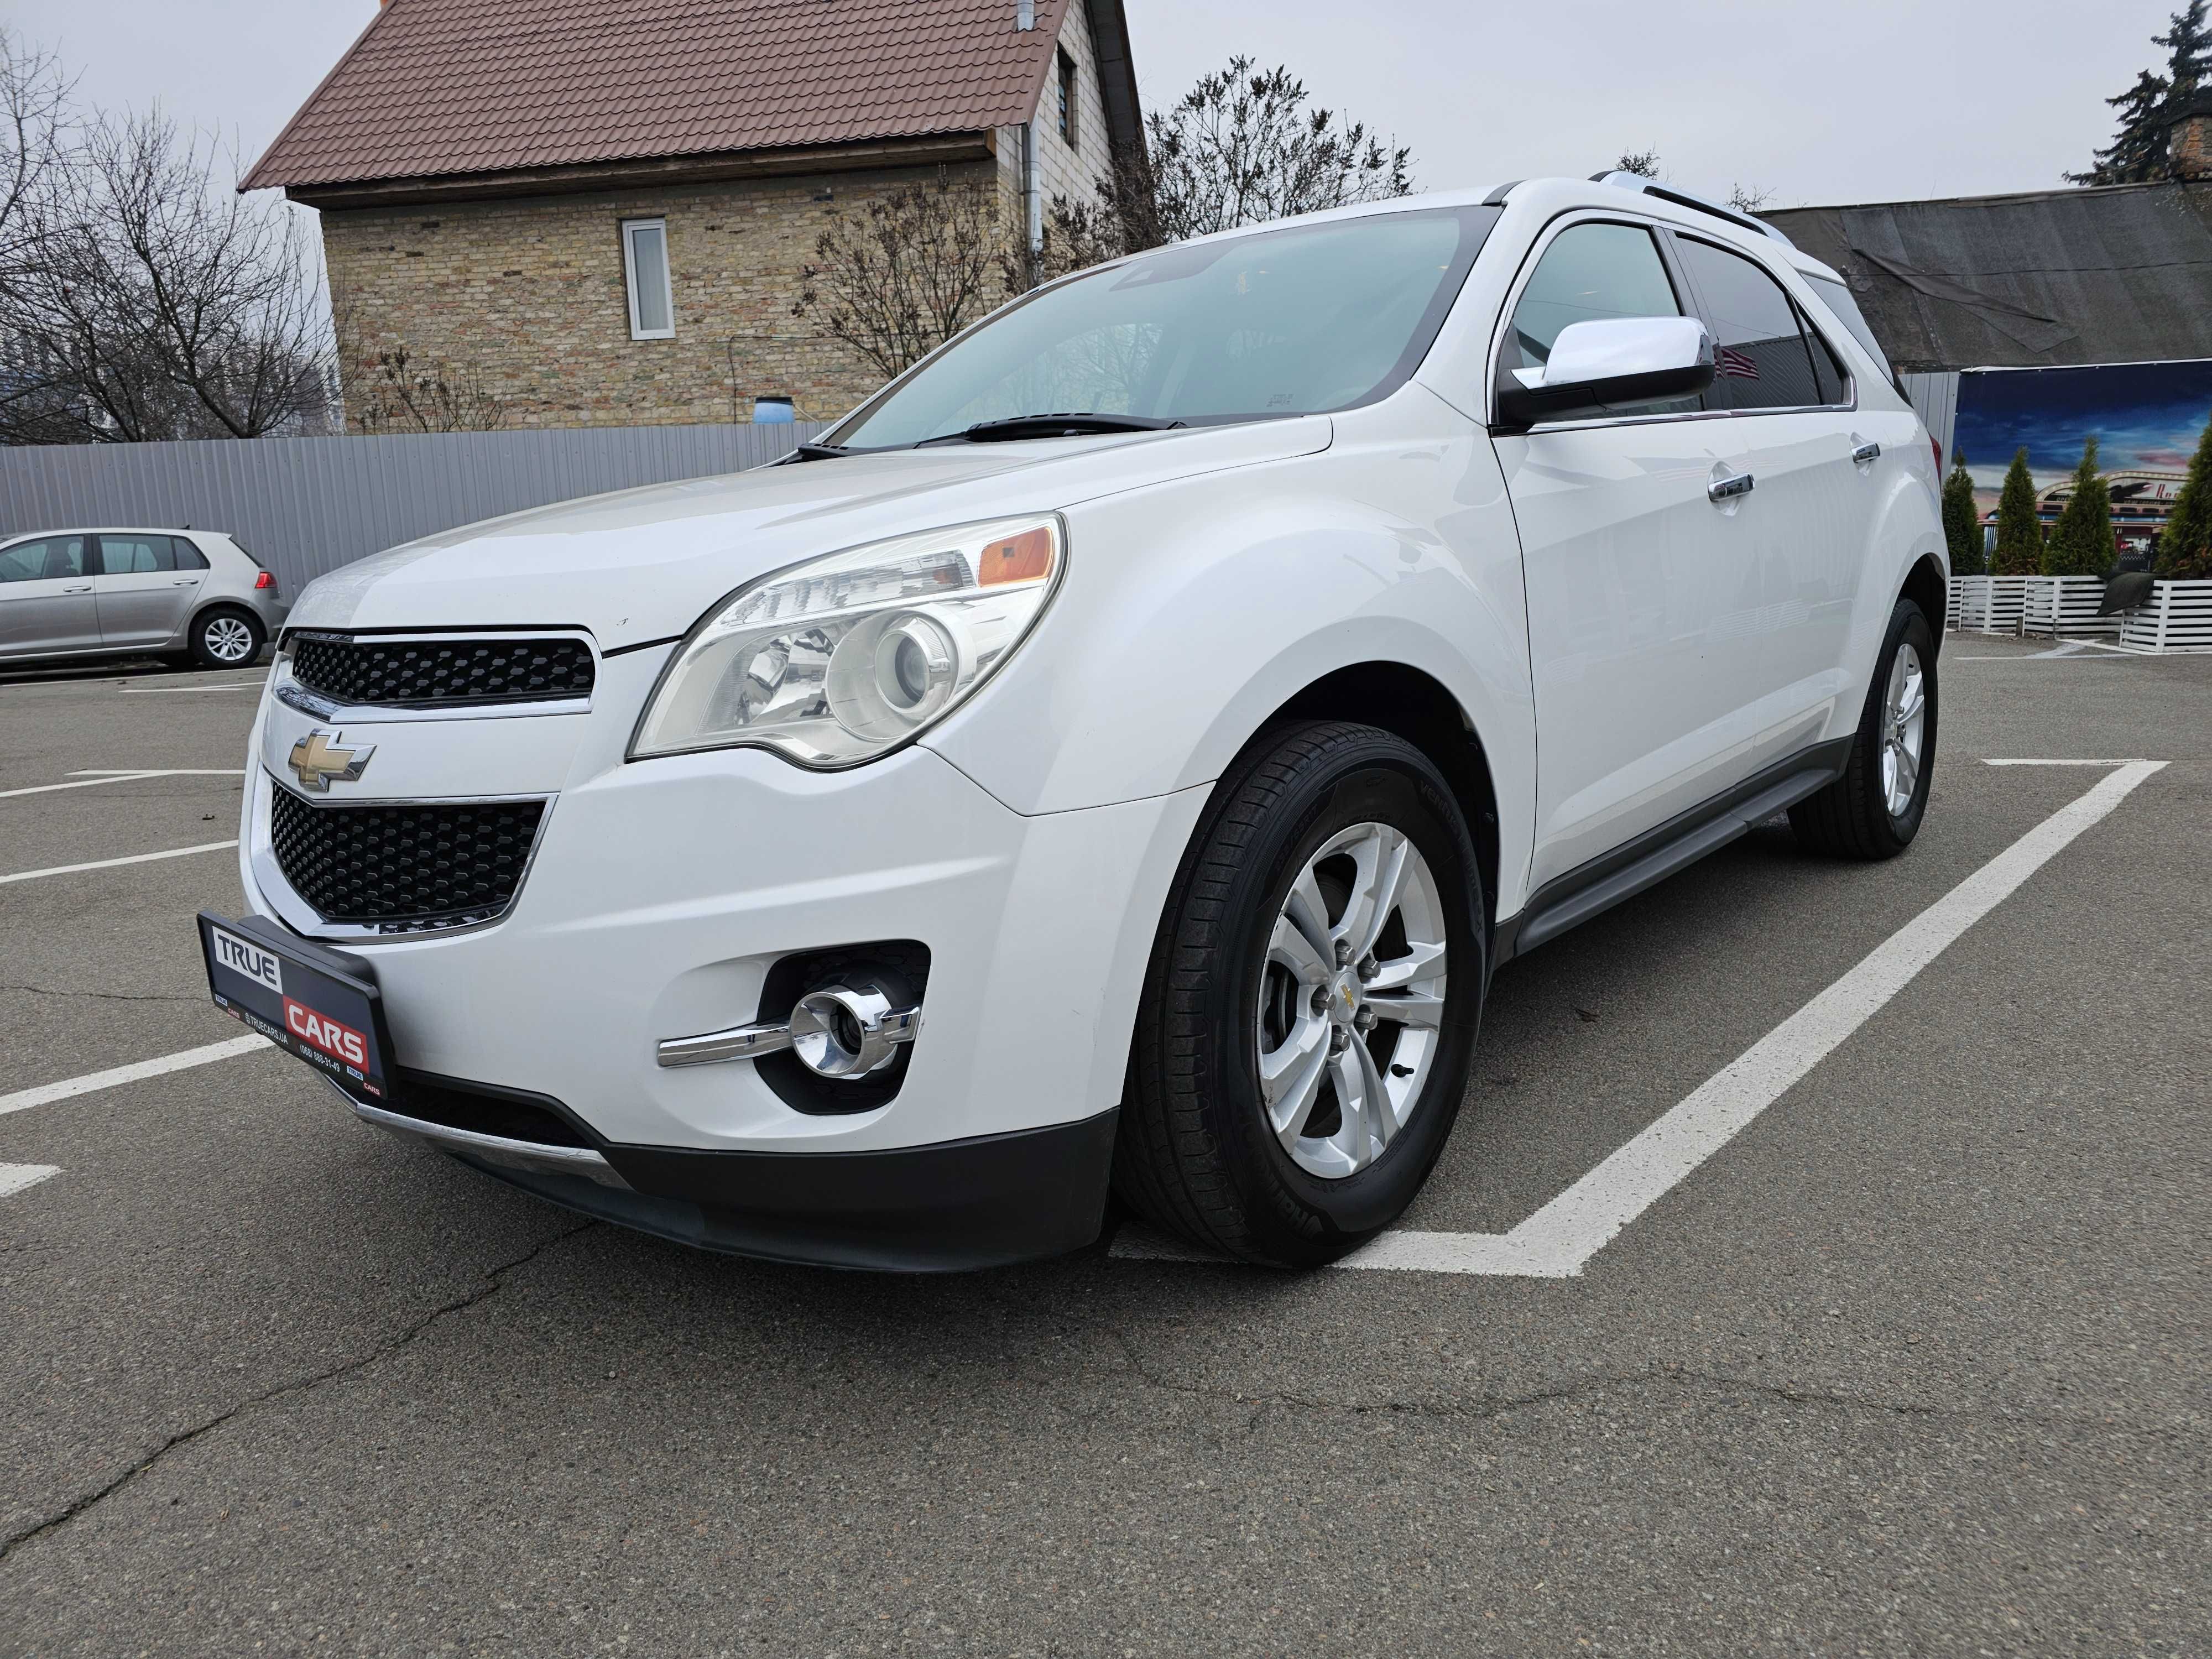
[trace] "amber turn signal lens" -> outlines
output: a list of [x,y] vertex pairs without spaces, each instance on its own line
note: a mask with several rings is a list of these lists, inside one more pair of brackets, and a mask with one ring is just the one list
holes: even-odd
[[1042,579],[1050,572],[1053,555],[1053,534],[1048,527],[1037,526],[1010,538],[986,545],[979,556],[977,576],[979,587]]

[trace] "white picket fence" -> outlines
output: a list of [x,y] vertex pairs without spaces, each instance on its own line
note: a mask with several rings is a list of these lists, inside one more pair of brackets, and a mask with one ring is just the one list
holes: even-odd
[[1957,577],[1953,582],[1954,620],[1949,624],[1958,631],[2017,635],[2021,630],[2027,596],[2027,576],[1980,576]]
[[2123,650],[2151,654],[2179,653],[2212,653],[2212,580],[2157,581],[2150,602],[2126,614],[2118,642]]
[[2097,615],[2106,583],[2097,577],[1965,576],[1954,579],[1947,604],[1947,626],[1953,630],[1991,635],[2106,639],[2130,652],[2144,653],[2212,653],[2212,580],[2154,582],[2149,602],[2131,611],[2107,617]]
[[2118,638],[2122,630],[2121,615],[2099,616],[2106,583],[2101,577],[2077,576],[2036,576],[2020,579],[2027,583],[2021,630],[2025,634],[2051,637]]

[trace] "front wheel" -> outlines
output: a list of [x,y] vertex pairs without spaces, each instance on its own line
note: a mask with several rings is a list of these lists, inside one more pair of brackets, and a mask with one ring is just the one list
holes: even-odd
[[1285,1267],[1322,1265],[1371,1237],[1404,1211],[1438,1158],[1465,1092],[1486,980],[1486,929],[1479,866],[1463,814],[1436,765],[1407,741],[1372,727],[1310,722],[1270,733],[1222,783],[1178,874],[1148,969],[1115,1156],[1116,1190],[1144,1218],[1206,1249]]
[[1841,778],[1789,810],[1790,821],[1801,845],[1832,856],[1872,860],[1895,857],[1913,840],[1924,816],[1934,768],[1937,732],[1938,698],[1936,642],[1928,620],[1914,602],[1899,599],[1888,625],[1850,757]]

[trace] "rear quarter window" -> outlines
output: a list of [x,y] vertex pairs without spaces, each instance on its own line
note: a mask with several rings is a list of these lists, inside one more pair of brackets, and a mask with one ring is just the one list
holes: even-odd
[[1801,271],[1812,292],[1824,302],[1880,367],[1885,377],[1894,385],[1898,382],[1897,374],[1847,287],[1841,283]]

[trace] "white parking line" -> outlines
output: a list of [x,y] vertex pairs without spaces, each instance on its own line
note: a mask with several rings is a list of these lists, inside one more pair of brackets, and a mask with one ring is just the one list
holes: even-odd
[[[2166,763],[2139,760],[2124,763],[2081,796],[2038,824],[1890,937],[1848,972],[1671,1109],[1528,1218],[1503,1235],[1403,1231],[1389,1233],[1336,1263],[1335,1267],[1558,1278],[1576,1276],[1620,1231],[1707,1160],[1876,1013],[1938,955]],[[1112,1255],[1158,1259],[1193,1254],[1156,1237],[1115,1240]]]
[[0,885],[70,873],[161,860],[234,848],[240,843],[234,838],[228,841],[9,874],[0,874]]
[[265,683],[265,679],[251,681],[180,686],[155,685],[143,687],[128,687],[121,689],[120,695],[161,695],[192,692],[233,690],[241,689],[258,689]]
[[246,1036],[160,1057],[0,1096],[0,1116],[88,1093],[232,1058],[275,1046],[258,1036]]
[[0,1164],[0,1199],[25,1190],[60,1172],[58,1166],[27,1164]]
[[2135,763],[2120,759],[2053,758],[1986,758],[1984,763],[1997,767],[2030,766],[2116,768]]
[[242,769],[153,769],[103,772],[96,775],[82,772],[72,773],[72,781],[0,790],[0,799],[93,787],[153,778],[175,776],[243,776]]

